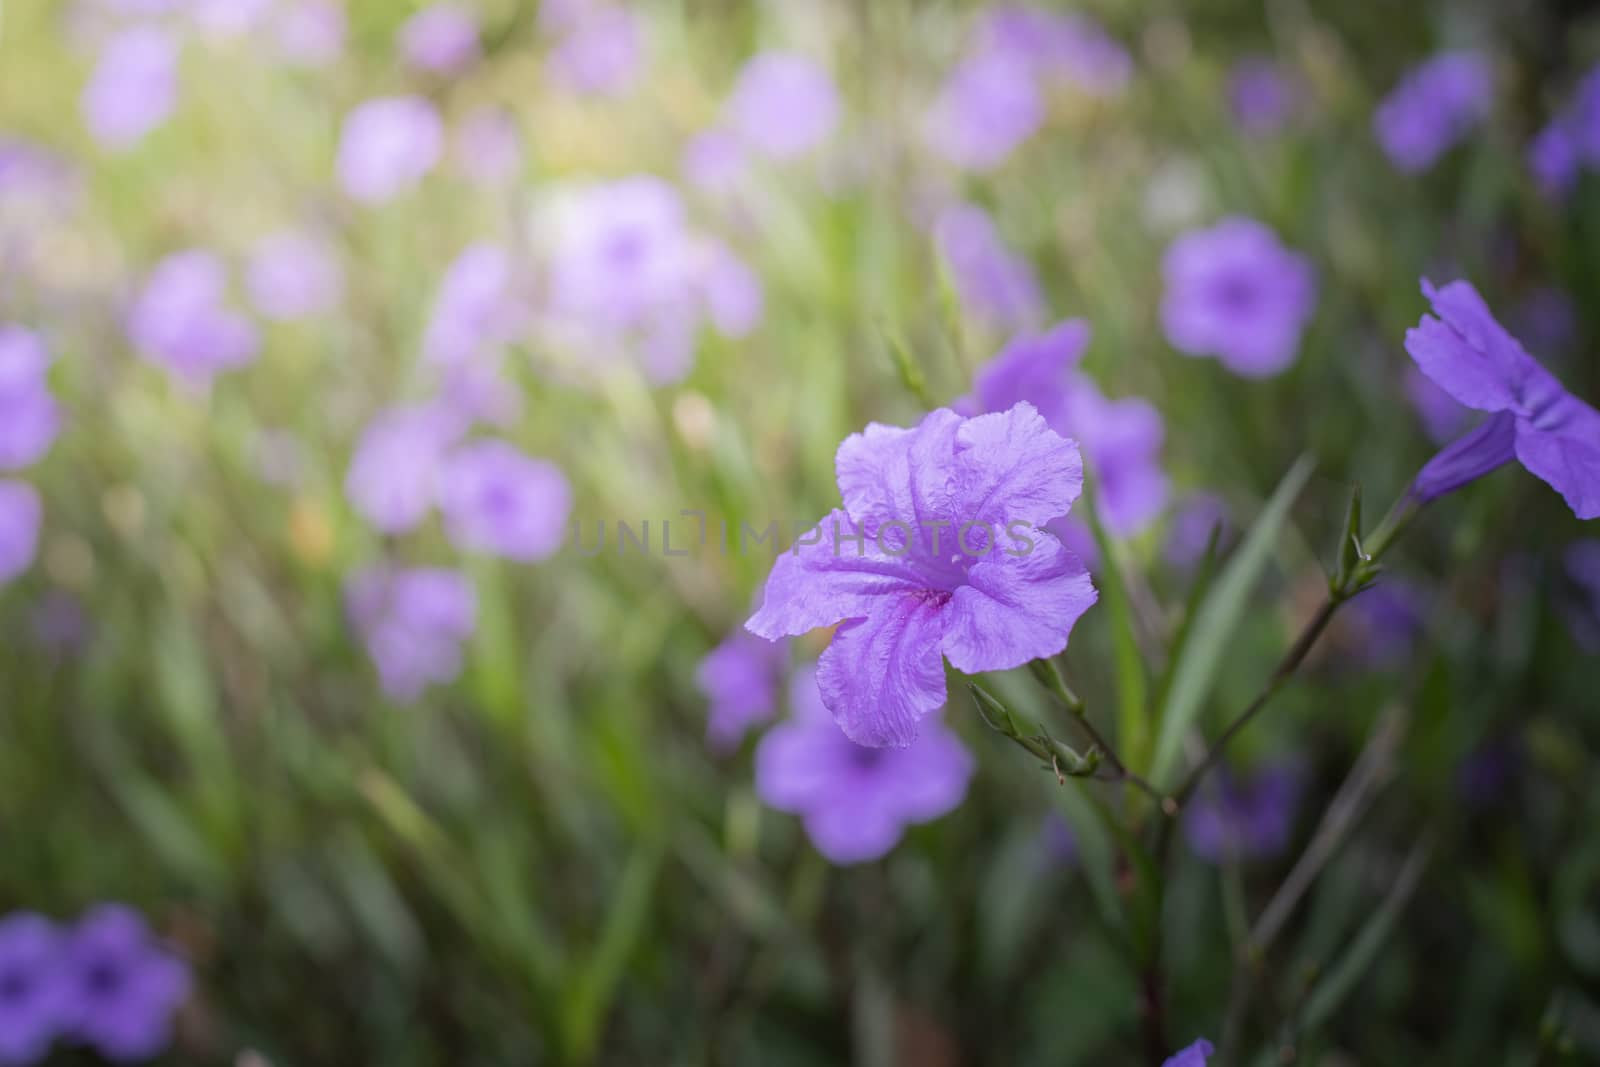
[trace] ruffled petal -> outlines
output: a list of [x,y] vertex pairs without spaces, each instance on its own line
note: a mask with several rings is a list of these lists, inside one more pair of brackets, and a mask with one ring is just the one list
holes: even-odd
[[1093,605],[1098,597],[1083,563],[1050,535],[1035,531],[1032,550],[1018,557],[1008,554],[1022,547],[1001,547],[969,570],[967,584],[956,590],[951,602],[943,652],[956,668],[967,674],[1014,668],[1041,657],[1058,654],[1066,647],[1071,629],[1079,617]]
[[1032,404],[1020,403],[1008,410],[964,420],[957,432],[953,469],[955,480],[954,517],[958,526],[985,522],[998,531],[1013,523],[1040,525],[1066,514],[1081,492],[1083,475],[1078,445],[1053,432]]
[[946,604],[935,598],[916,594],[881,598],[869,617],[854,619],[840,626],[831,644],[819,660],[818,681],[824,702],[847,737],[859,745],[906,748],[916,738],[919,720],[945,703],[946,687],[940,648],[944,637]]
[[927,585],[914,559],[892,556],[879,550],[872,537],[855,540],[862,531],[843,510],[834,510],[809,532],[817,536],[809,541],[805,536],[779,555],[768,578],[761,608],[746,622],[746,629],[769,640],[797,635],[850,618],[862,618],[874,612],[882,598],[909,595]]
[[1579,519],[1600,518],[1600,436],[1582,436],[1541,430],[1528,420],[1518,420],[1515,435],[1515,455],[1524,467],[1558,491]]

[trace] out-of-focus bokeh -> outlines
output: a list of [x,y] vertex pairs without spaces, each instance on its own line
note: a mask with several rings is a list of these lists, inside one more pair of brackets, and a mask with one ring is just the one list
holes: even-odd
[[[1013,340],[1060,354],[1059,406],[1041,413],[1081,443],[1095,496],[1051,529],[1088,563],[1101,592],[1063,663],[1092,720],[1142,767],[1187,765],[1259,688],[1323,594],[1352,484],[1374,519],[1476,416],[1417,370],[1403,342],[1428,307],[1418,281],[1471,280],[1508,330],[1578,398],[1600,398],[1600,17],[1556,0],[1003,4],[901,0],[0,0],[0,1063],[154,1061],[188,1064],[1148,1064],[1206,1036],[1248,1063],[1558,1064],[1600,1058],[1599,529],[1515,463],[1433,503],[1180,820],[1162,908],[1160,980],[1130,962],[1122,913],[1137,875],[1095,808],[1158,819],[1125,785],[1058,778],[986,728],[960,683],[912,748],[863,756],[822,709],[812,671],[826,634],[771,645],[742,630],[778,551],[839,503],[832,461],[841,439],[872,422],[909,426],[935,406],[994,411],[1039,394],[984,365]],[[1212,534],[1237,596],[1200,675],[1170,668],[1212,571]],[[1048,720],[1046,692],[1019,670],[987,684]],[[1195,718],[1186,746],[1158,753],[1159,714],[1183,704]]]

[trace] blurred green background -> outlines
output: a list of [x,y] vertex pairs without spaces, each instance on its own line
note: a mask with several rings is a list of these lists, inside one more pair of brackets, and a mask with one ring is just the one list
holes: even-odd
[[[1416,279],[1468,277],[1504,312],[1550,288],[1569,295],[1577,320],[1558,350],[1538,352],[1578,396],[1598,395],[1600,187],[1589,175],[1564,206],[1538,196],[1523,149],[1600,50],[1600,19],[1562,3],[1105,2],[1084,4],[1133,55],[1134,77],[1114,99],[1057,93],[1045,127],[992,175],[942,174],[917,146],[916,117],[964,46],[977,6],[904,0],[640,3],[649,61],[641,88],[609,100],[552,91],[537,4],[482,0],[485,60],[459,79],[419,79],[396,64],[393,41],[412,4],[351,0],[343,58],[317,70],[283,68],[252,34],[186,46],[175,114],[128,153],[98,149],[77,113],[94,57],[72,31],[79,4],[7,0],[0,32],[0,133],[47,145],[75,165],[70,208],[6,221],[29,232],[27,262],[0,268],[0,318],[44,333],[66,430],[27,477],[46,501],[38,560],[0,596],[0,907],[68,918],[100,899],[131,902],[190,961],[196,980],[169,1062],[307,1064],[1142,1064],[1137,983],[1106,917],[1126,879],[1087,806],[1128,802],[1112,785],[1057,781],[989,732],[961,697],[946,712],[980,765],[964,804],[875,863],[835,869],[753,792],[750,751],[709,752],[695,666],[745,616],[770,555],[561,553],[537,566],[459,555],[435,521],[397,540],[373,533],[346,503],[343,482],[360,429],[382,407],[417,394],[419,343],[442,272],[468,242],[518,234],[541,185],[646,172],[674,178],[685,139],[711,122],[743,60],[765,47],[800,48],[828,63],[846,107],[825,157],[761,172],[745,205],[686,191],[694,225],[723,235],[764,280],[765,319],[746,339],[703,335],[687,379],[659,389],[624,374],[584,387],[538,372],[538,353],[513,345],[507,376],[523,408],[501,435],[566,470],[581,523],[673,519],[693,508],[735,524],[812,519],[834,506],[833,449],[868,420],[907,425],[925,410],[895,367],[899,347],[943,403],[1006,338],[964,315],[918,214],[930,187],[985,205],[1008,243],[1036,267],[1052,317],[1083,316],[1096,330],[1085,366],[1110,394],[1147,396],[1167,421],[1163,460],[1176,491],[1217,491],[1246,528],[1298,455],[1315,461],[1226,640],[1200,723],[1212,731],[1253,694],[1318,598],[1351,483],[1379,515],[1432,450],[1402,391],[1404,330],[1424,311]],[[1292,1031],[1305,1064],[1548,1063],[1600,1059],[1600,804],[1594,773],[1600,669],[1571,633],[1561,552],[1585,532],[1552,492],[1521,472],[1498,474],[1429,510],[1390,564],[1429,595],[1419,637],[1397,664],[1371,665],[1353,612],[1235,753],[1242,767],[1291,754],[1305,770],[1291,842],[1280,854],[1215,867],[1179,849],[1164,914],[1173,1038],[1221,1035],[1241,924],[1272,898],[1363,750],[1386,739],[1364,809],[1264,962],[1266,994],[1242,1026],[1252,1056]],[[132,354],[121,320],[141,277],[162,255],[199,244],[237,258],[271,228],[311,216],[336,233],[348,280],[338,313],[310,323],[262,325],[261,357],[198,396]],[[1320,303],[1291,370],[1260,382],[1173,353],[1159,326],[1160,254],[1175,234],[1228,214],[1258,217],[1316,264]],[[528,149],[524,175],[496,192],[439,173],[383,208],[354,206],[331,184],[342,116],[369,95],[423,91],[450,117],[491,101],[511,108]],[[343,579],[377,558],[465,567],[480,607],[461,677],[408,705],[386,699],[343,606]],[[1398,175],[1370,135],[1371,110],[1411,64],[1462,41],[1493,50],[1499,84],[1491,120],[1425,175]],[[1162,523],[1112,553],[1152,631],[1129,673],[1107,597],[1082,622],[1065,662],[1093,714],[1109,724],[1130,683],[1158,687],[1192,577],[1162,561]],[[1267,139],[1242,134],[1227,110],[1228,69],[1254,53],[1294,71],[1303,94],[1286,129]],[[302,465],[293,485],[266,485],[257,467],[263,431],[292,434]],[[1462,769],[1488,757],[1505,765],[1492,790],[1464,791]],[[994,686],[1043,714],[1042,692],[1019,671]],[[40,612],[69,614],[70,642],[41,639]],[[1408,900],[1391,894],[1408,856],[1427,860]],[[1080,835],[1076,860],[1049,845],[1063,815]]]

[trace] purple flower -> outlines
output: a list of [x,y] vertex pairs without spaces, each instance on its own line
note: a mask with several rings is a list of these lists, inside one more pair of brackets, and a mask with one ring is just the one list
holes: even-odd
[[974,395],[980,411],[1005,411],[1023,400],[1035,407],[1053,431],[1079,441],[1098,487],[1098,509],[1108,530],[1120,536],[1131,536],[1143,530],[1165,506],[1168,484],[1159,462],[1165,427],[1154,406],[1139,398],[1108,400],[1088,377],[1074,370],[1089,341],[1089,327],[1083,320],[1067,320],[1044,334],[1019,336],[976,373]]
[[1094,19],[1079,13],[1062,13],[1018,5],[1006,5],[988,12],[980,29],[980,49],[1029,66],[1037,76],[1061,75],[1082,91],[1097,96],[1112,96],[1122,91],[1132,74],[1132,60],[1125,48],[1113,38]]
[[1308,259],[1284,247],[1269,227],[1250,219],[1231,217],[1208,229],[1189,232],[1171,243],[1163,260],[1165,291],[1161,311],[1166,337],[1177,350],[1192,356],[1215,356],[1233,372],[1248,377],[1263,377],[1278,373],[1294,361],[1304,327],[1314,311],[1316,300],[1315,276]]
[[514,265],[508,249],[498,245],[482,243],[469,246],[449,267],[440,286],[424,338],[424,351],[429,361],[446,366],[460,365],[491,354],[517,335],[525,319],[525,308],[517,302],[514,287]]
[[777,688],[789,653],[784,644],[765,641],[741,629],[731,633],[699,663],[695,676],[696,685],[710,702],[706,740],[716,752],[727,753],[736,747],[750,728],[770,718],[775,708]]
[[1226,502],[1214,493],[1202,492],[1193,494],[1181,503],[1173,516],[1164,549],[1164,556],[1171,565],[1182,570],[1190,569],[1198,564],[1205,552],[1213,531],[1219,531],[1218,549],[1220,553],[1232,529]]
[[1514,459],[1561,493],[1579,519],[1600,518],[1600,412],[1569,393],[1497,322],[1477,291],[1464,280],[1437,289],[1424,279],[1423,290],[1438,317],[1426,315],[1406,336],[1406,349],[1421,370],[1461,404],[1492,415],[1477,428],[1447,447],[1424,467],[1410,489],[1416,500],[1427,503]]
[[692,364],[696,334],[704,312],[700,273],[703,251],[687,224],[682,202],[675,188],[653,177],[638,176],[581,187],[565,198],[551,198],[542,220],[551,258],[544,324],[554,347],[568,350],[587,362],[601,363],[623,354],[637,357],[650,381],[660,384],[681,380]]
[[1190,848],[1204,860],[1216,864],[1226,857],[1244,858],[1273,856],[1287,845],[1301,791],[1301,773],[1294,763],[1271,766],[1246,779],[1226,774],[1219,775],[1212,788],[1197,793],[1184,818],[1184,832]]
[[1408,663],[1424,627],[1428,599],[1421,589],[1409,582],[1387,576],[1383,581],[1363,591],[1352,600],[1350,607],[1357,635],[1356,656],[1371,668],[1391,669]]
[[301,319],[327,313],[339,305],[343,295],[344,272],[336,252],[326,240],[304,232],[282,231],[264,238],[254,249],[248,268],[247,283],[252,303],[258,312],[266,318],[287,321]]
[[476,597],[466,577],[452,570],[436,568],[400,570],[377,565],[357,572],[346,582],[346,609],[378,670],[381,687],[393,700],[414,702],[430,684],[445,684],[457,678],[462,664],[461,645],[475,629]]
[[191,981],[187,964],[160,945],[138,913],[122,905],[103,904],[86,913],[72,929],[62,956],[64,1032],[91,1046],[108,1059],[121,1061],[147,1059],[162,1051],[170,1041],[173,1015],[189,996]]
[[711,193],[725,193],[734,187],[746,170],[746,155],[743,143],[733,132],[712,127],[696,135],[685,145],[680,162],[680,168],[685,180],[696,187]]
[[1278,132],[1289,119],[1295,104],[1295,88],[1272,60],[1262,57],[1250,57],[1236,63],[1228,77],[1228,100],[1235,120],[1244,132],[1253,136],[1265,136]]
[[446,75],[459,73],[477,61],[481,54],[478,18],[470,8],[455,3],[443,2],[426,7],[409,18],[401,27],[399,33],[399,50],[406,63],[413,68]]
[[730,250],[720,244],[709,247],[701,278],[701,287],[711,323],[720,334],[733,340],[747,336],[761,323],[764,312],[764,291],[760,278],[746,263]]
[[1181,1050],[1165,1061],[1162,1067],[1206,1067],[1208,1060],[1214,1053],[1213,1045],[1207,1040],[1199,1038],[1189,1046]]
[[60,430],[60,410],[49,390],[46,376],[50,361],[48,352],[39,336],[19,327],[0,325],[0,470],[16,470],[32,465],[47,453]]
[[905,747],[915,740],[919,721],[946,702],[944,658],[965,674],[1008,669],[1064,650],[1074,622],[1095,602],[1096,594],[1083,565],[1039,526],[1066,513],[1081,490],[1082,472],[1077,447],[1050,430],[1038,413],[1025,402],[1008,411],[965,418],[940,408],[911,430],[874,424],[842,442],[835,463],[844,505],[818,523],[815,540],[801,539],[777,560],[766,582],[764,603],[746,626],[769,641],[840,623],[818,666],[823,699],[848,738],[862,745]]
[[91,625],[82,603],[75,595],[53,588],[41,596],[30,613],[30,626],[32,637],[38,646],[59,661],[83,650],[88,644],[91,634]]
[[825,669],[797,671],[791,687],[791,717],[765,734],[756,751],[755,777],[757,794],[772,808],[800,815],[808,837],[823,856],[839,866],[870,861],[886,854],[899,842],[906,826],[939,818],[961,804],[975,763],[955,734],[941,723],[929,723],[908,747],[893,749],[864,747],[849,740],[830,717],[816,679]]
[[604,5],[578,5],[582,10],[563,22],[564,34],[548,59],[547,74],[557,84],[575,93],[602,96],[620,96],[633,87],[642,72],[644,47],[643,32],[637,14],[619,7]]
[[463,121],[454,138],[454,157],[456,169],[470,180],[486,187],[507,184],[517,176],[523,166],[523,143],[514,115],[502,107],[485,106],[474,111]]
[[36,555],[43,508],[39,494],[31,485],[16,480],[0,479],[0,585],[15,579],[30,568]]
[[1487,58],[1475,52],[1452,52],[1439,55],[1412,69],[1381,103],[1374,115],[1373,129],[1383,149],[1395,167],[1406,174],[1426,171],[1446,152],[1462,140],[1487,117],[1492,102],[1493,70]]
[[0,1064],[31,1064],[43,1059],[62,1022],[62,988],[58,968],[62,939],[54,924],[38,914],[19,912],[0,918]]
[[1039,129],[1044,119],[1044,103],[1032,72],[1013,58],[999,52],[985,51],[964,58],[951,72],[923,119],[922,137],[933,152],[955,167],[981,172],[994,170]]
[[90,133],[105,148],[115,151],[128,150],[168,119],[176,102],[179,46],[169,35],[152,27],[138,27],[118,33],[105,44],[82,99],[83,113]]
[[1600,540],[1589,539],[1574,542],[1564,554],[1565,571],[1576,589],[1578,602],[1569,614],[1570,627],[1575,639],[1590,653],[1600,653]]
[[1429,438],[1442,445],[1460,434],[1470,418],[1470,411],[1455,401],[1451,395],[1441,388],[1414,366],[1406,368],[1404,385],[1407,397],[1420,419]]
[[938,251],[950,273],[955,292],[965,311],[992,327],[1006,332],[1036,328],[1046,315],[1045,300],[1029,260],[1006,247],[989,216],[981,208],[968,204],[954,204],[941,211],[933,227]]
[[278,53],[287,62],[303,66],[326,66],[339,58],[343,50],[346,31],[346,20],[343,6],[335,0],[297,0],[280,10],[276,18],[275,34]]
[[489,552],[524,563],[546,559],[560,547],[572,502],[571,487],[560,469],[550,462],[528,457],[504,441],[489,440],[464,444],[446,459],[439,476],[439,503],[451,541],[461,550]]
[[395,534],[410,530],[422,522],[435,503],[438,474],[447,450],[464,430],[460,420],[434,406],[393,407],[379,414],[366,428],[355,450],[345,482],[345,492],[356,511],[380,533]]
[[1544,127],[1529,145],[1527,157],[1528,165],[1542,193],[1553,199],[1564,197],[1572,191],[1578,180],[1582,162],[1578,147],[1564,121],[1557,120]]
[[338,151],[337,167],[341,185],[347,194],[358,201],[375,204],[392,200],[417,184],[437,164],[442,150],[443,128],[438,114],[431,102],[419,96],[378,98],[359,105],[345,119]]
[[766,52],[751,59],[740,73],[726,106],[728,124],[752,150],[768,158],[780,161],[794,159],[814,149],[831,135],[838,123],[840,107],[837,91],[827,71],[806,56],[782,52]]
[[130,314],[127,329],[133,345],[145,359],[163,367],[190,385],[206,387],[215,374],[248,364],[257,356],[258,340],[254,326],[246,319],[223,307],[228,283],[227,270],[220,258],[205,250],[189,250],[168,256],[152,270]]

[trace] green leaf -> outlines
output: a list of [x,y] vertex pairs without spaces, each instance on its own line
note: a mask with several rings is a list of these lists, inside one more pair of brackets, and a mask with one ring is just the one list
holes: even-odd
[[591,1059],[618,982],[647,925],[665,849],[658,843],[647,843],[634,850],[611,902],[593,952],[569,988],[563,1022],[566,1051],[571,1062],[587,1062]]
[[1309,478],[1314,465],[1309,457],[1301,457],[1289,470],[1198,609],[1190,635],[1172,669],[1172,684],[1159,713],[1159,732],[1149,776],[1158,787],[1169,787],[1184,734],[1192,727],[1211,692],[1226,649],[1248,607],[1251,596],[1272,555],[1278,536],[1293,504]]

